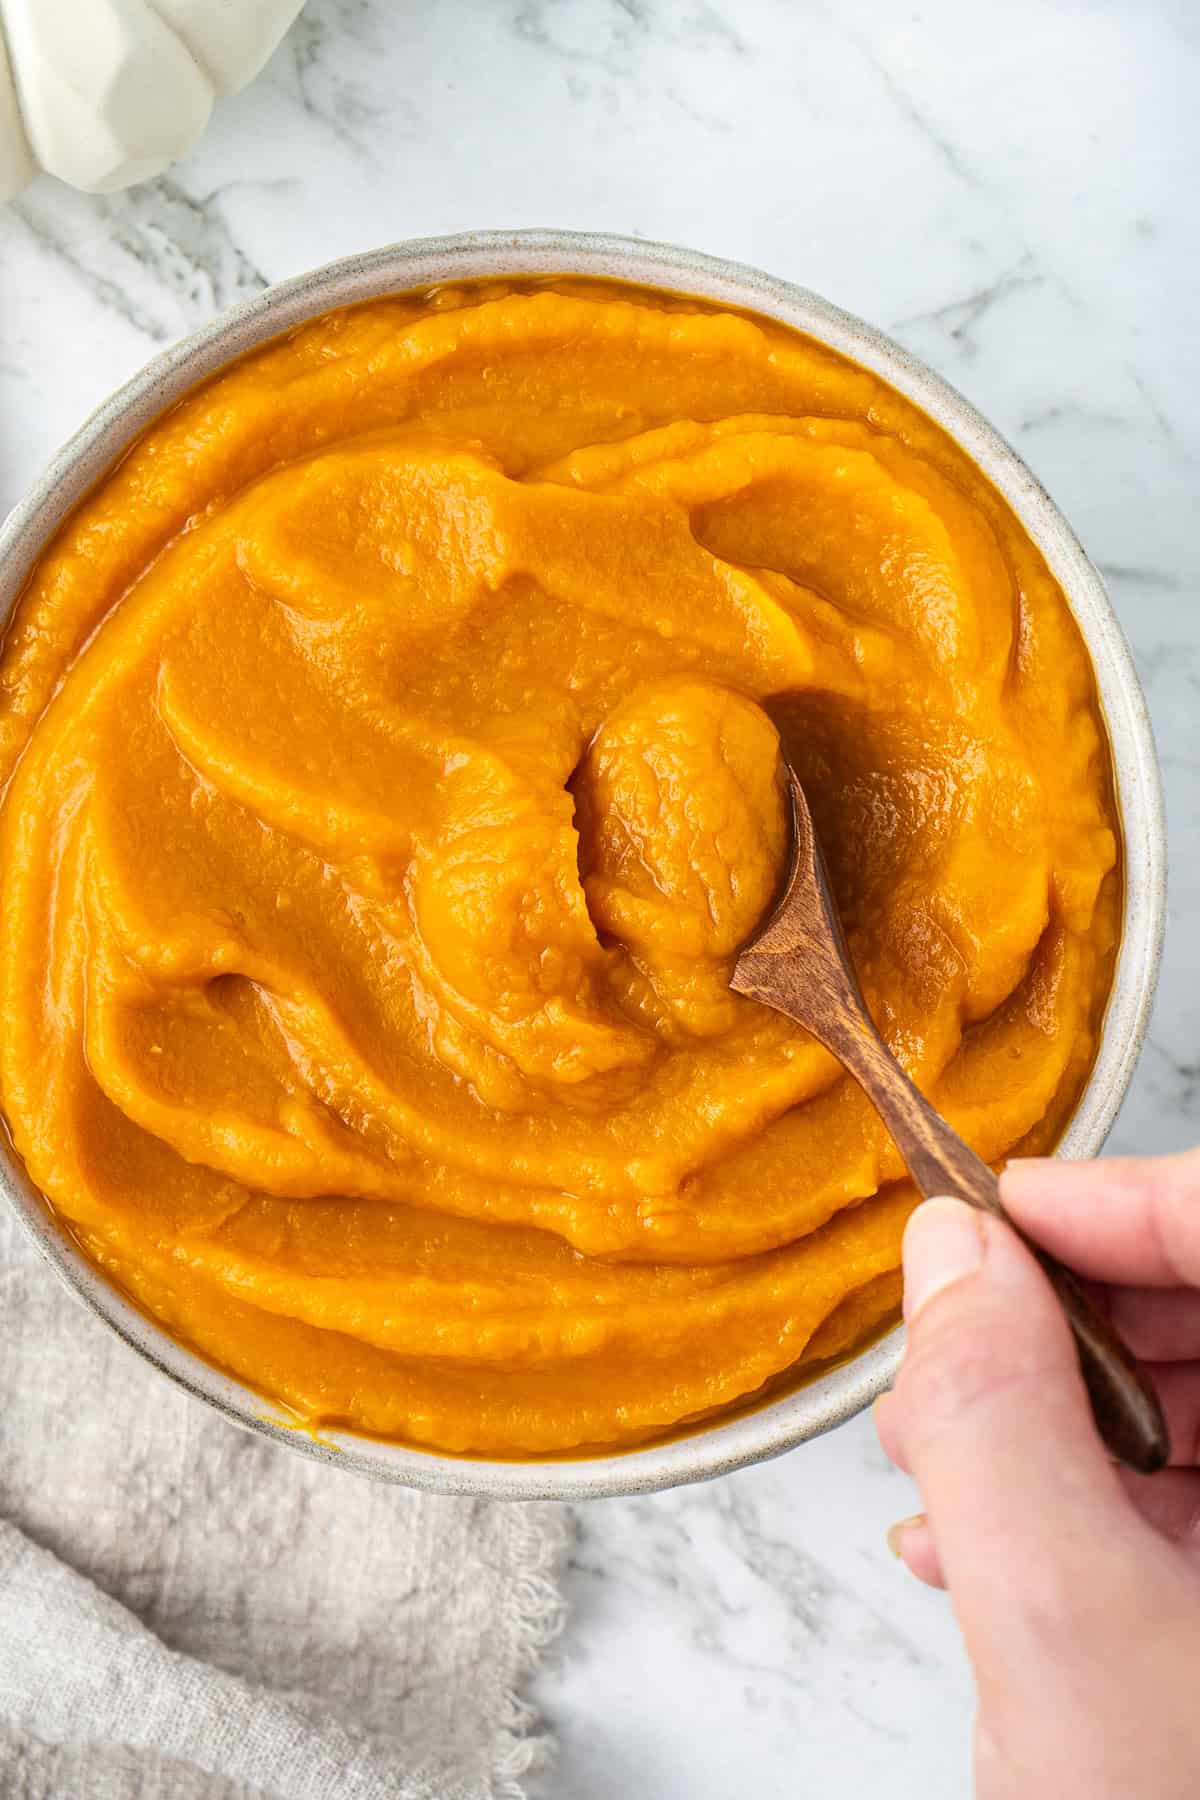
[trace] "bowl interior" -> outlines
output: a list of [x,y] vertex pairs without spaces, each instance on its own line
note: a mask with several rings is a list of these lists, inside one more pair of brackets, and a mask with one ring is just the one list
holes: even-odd
[[[955,390],[886,336],[808,291],[758,271],[684,250],[615,236],[537,231],[473,233],[396,245],[298,277],[249,300],[159,357],[101,407],[65,447],[0,531],[0,619],[6,620],[44,541],[139,432],[194,384],[239,354],[315,314],[387,293],[482,277],[574,274],[637,282],[753,310],[815,337],[881,376],[942,425],[1002,492],[1062,587],[1089,648],[1109,733],[1125,849],[1125,921],[1099,1054],[1058,1152],[1073,1158],[1098,1153],[1124,1099],[1146,1031],[1160,960],[1165,907],[1165,831],[1160,783],[1149,719],[1129,650],[1098,574],[1047,494],[1013,450]],[[338,1466],[426,1490],[507,1498],[581,1498],[647,1491],[706,1478],[780,1453],[853,1417],[892,1381],[902,1351],[902,1331],[897,1328],[853,1358],[780,1398],[651,1447],[558,1461],[499,1462],[456,1458],[325,1429],[318,1435],[296,1428],[254,1392],[175,1342],[94,1269],[53,1218],[6,1145],[0,1155],[0,1182],[42,1251],[79,1298],[149,1362],[233,1421]]]

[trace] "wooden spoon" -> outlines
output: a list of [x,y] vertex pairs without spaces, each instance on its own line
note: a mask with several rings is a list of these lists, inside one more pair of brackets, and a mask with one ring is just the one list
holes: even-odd
[[[787,880],[775,909],[738,955],[729,986],[795,1019],[843,1064],[882,1116],[923,1196],[953,1195],[1012,1224],[1001,1202],[997,1176],[959,1137],[914,1086],[880,1036],[869,1015],[856,978],[805,796],[795,773],[785,764],[792,814],[792,858]],[[1157,1396],[1133,1357],[1066,1268],[1020,1233],[1047,1274],[1072,1329],[1096,1424],[1107,1447],[1118,1460],[1146,1474],[1162,1468],[1169,1459],[1168,1432]]]

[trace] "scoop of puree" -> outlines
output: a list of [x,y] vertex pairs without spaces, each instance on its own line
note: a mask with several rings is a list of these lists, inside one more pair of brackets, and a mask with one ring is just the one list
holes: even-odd
[[988,1161],[1053,1145],[1086,1079],[1109,981],[1120,906],[1108,754],[1088,658],[1062,594],[1012,513],[962,451],[886,383],[796,333],[696,302],[607,284],[472,286],[383,300],[320,318],[226,368],[154,424],[66,522],[32,573],[0,662],[1,1104],[30,1177],[89,1257],[165,1329],[302,1420],[498,1458],[633,1444],[759,1394],[860,1343],[895,1312],[901,1229],[915,1199],[893,1144],[859,1091],[802,1031],[726,987],[732,957],[770,903],[787,849],[778,760],[781,735],[807,787],[866,997],[888,1041],[921,1088]]

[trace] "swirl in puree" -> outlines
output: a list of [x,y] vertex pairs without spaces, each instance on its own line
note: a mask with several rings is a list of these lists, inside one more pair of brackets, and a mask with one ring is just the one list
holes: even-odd
[[962,451],[882,380],[781,326],[637,288],[558,282],[467,287],[375,302],[316,320],[221,371],[150,428],[58,532],[19,603],[0,663],[2,1104],[30,1176],[87,1255],[169,1332],[302,1419],[483,1456],[543,1455],[647,1440],[848,1352],[894,1313],[901,1230],[914,1198],[893,1144],[859,1091],[803,1032],[726,987],[732,957],[771,901],[787,849],[777,760],[781,734],[810,796],[865,996],[911,1076],[986,1160],[1052,1146],[1086,1079],[1109,981],[1120,908],[1107,750],[1087,655],[1062,594],[1012,513]]

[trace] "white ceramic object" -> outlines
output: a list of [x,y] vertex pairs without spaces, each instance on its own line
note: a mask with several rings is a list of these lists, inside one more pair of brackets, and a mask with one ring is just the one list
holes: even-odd
[[[822,341],[885,378],[949,432],[1005,496],[1063,589],[1089,650],[1108,727],[1124,838],[1126,887],[1124,930],[1097,1060],[1058,1151],[1077,1158],[1099,1152],[1126,1093],[1148,1025],[1159,965],[1165,914],[1166,835],[1160,782],[1149,718],[1130,653],[1099,576],[1061,514],[1023,462],[963,397],[894,341],[809,291],[750,268],[642,240],[554,231],[475,233],[401,244],[334,264],[262,292],[163,354],[106,402],[57,456],[33,491],[0,529],[0,628],[6,620],[45,541],[139,433],[194,384],[257,345],[327,310],[392,292],[478,278],[564,274],[610,277],[690,293],[769,316]],[[892,1383],[904,1337],[899,1328],[824,1376],[755,1409],[648,1448],[555,1462],[459,1459],[330,1430],[314,1436],[288,1427],[261,1397],[175,1342],[112,1287],[61,1232],[0,1135],[0,1183],[44,1254],[81,1300],[154,1366],[233,1421],[340,1467],[422,1489],[505,1498],[586,1498],[647,1491],[706,1478],[776,1455],[849,1419]]]
[[0,201],[13,197],[40,168],[85,191],[106,193],[158,175],[190,148],[205,128],[215,97],[237,91],[255,77],[298,13],[304,0],[0,0]]

